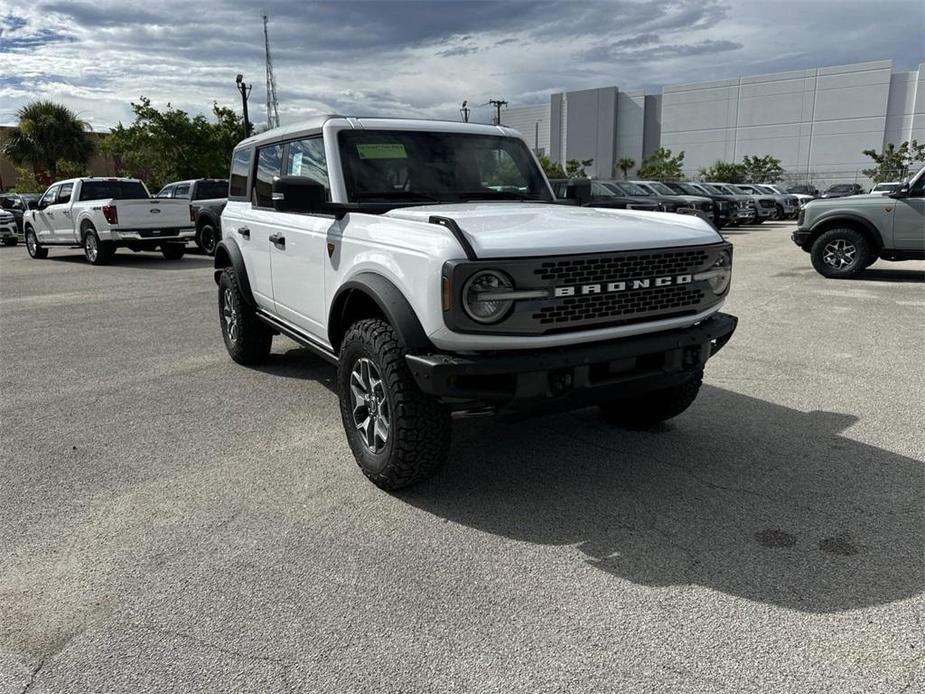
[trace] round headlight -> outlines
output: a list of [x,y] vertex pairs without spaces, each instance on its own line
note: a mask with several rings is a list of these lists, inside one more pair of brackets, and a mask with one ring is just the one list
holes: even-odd
[[722,251],[711,268],[712,275],[708,281],[714,293],[718,295],[722,294],[728,289],[731,279],[731,256],[728,251]]
[[462,295],[462,302],[466,312],[472,320],[484,324],[497,322],[503,318],[511,307],[513,301],[503,299],[504,294],[513,291],[513,284],[509,277],[502,273],[494,270],[483,270],[472,275],[463,286]]

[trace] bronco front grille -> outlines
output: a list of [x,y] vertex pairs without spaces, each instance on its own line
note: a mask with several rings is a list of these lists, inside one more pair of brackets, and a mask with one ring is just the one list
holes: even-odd
[[539,279],[553,281],[557,284],[581,284],[604,280],[617,280],[666,275],[678,273],[705,263],[709,254],[703,250],[687,250],[681,251],[625,255],[582,257],[544,262],[533,272]]
[[569,323],[579,321],[625,317],[631,317],[635,314],[663,311],[670,315],[682,314],[703,300],[704,294],[702,290],[688,286],[676,286],[616,294],[596,294],[562,299],[558,304],[544,307],[533,314],[533,318],[543,325]]

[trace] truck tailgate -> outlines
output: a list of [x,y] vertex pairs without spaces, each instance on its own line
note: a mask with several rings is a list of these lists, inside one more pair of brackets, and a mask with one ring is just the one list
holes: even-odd
[[129,199],[127,200],[114,200],[110,204],[116,208],[117,222],[111,225],[112,230],[121,231],[163,229],[192,228],[194,225],[191,219],[189,202],[184,200],[156,199]]

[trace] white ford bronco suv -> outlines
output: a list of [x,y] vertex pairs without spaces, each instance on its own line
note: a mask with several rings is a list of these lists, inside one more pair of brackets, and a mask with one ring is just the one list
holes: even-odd
[[195,237],[195,228],[189,201],[152,199],[142,180],[127,178],[87,177],[56,182],[47,189],[35,208],[24,215],[24,234],[29,255],[36,259],[47,258],[49,246],[82,247],[87,261],[94,265],[103,265],[109,262],[118,247],[127,247],[134,251],[160,249],[165,258],[175,260],[184,256],[186,243]]
[[737,319],[720,312],[731,281],[731,246],[703,219],[673,214],[580,207],[557,203],[539,165],[518,132],[503,127],[449,122],[328,116],[262,133],[240,143],[232,155],[228,202],[221,219],[225,233],[214,260],[221,330],[229,354],[240,364],[256,364],[268,356],[274,334],[287,335],[337,366],[337,389],[346,438],[362,471],[379,487],[396,490],[427,478],[441,466],[449,450],[451,414],[519,415],[597,405],[613,423],[648,424],[677,416],[693,402],[700,388],[705,362],[730,339]]

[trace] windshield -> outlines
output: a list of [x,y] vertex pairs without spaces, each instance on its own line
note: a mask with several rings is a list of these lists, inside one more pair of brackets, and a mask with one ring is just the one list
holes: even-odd
[[339,147],[348,201],[352,202],[401,200],[410,201],[457,202],[468,200],[552,200],[544,177],[523,141],[518,138],[473,134],[412,131],[346,130],[339,133]]
[[610,181],[604,184],[621,195],[642,196],[651,196],[651,193],[642,187],[634,183],[627,181]]
[[881,191],[891,191],[895,190],[899,188],[901,184],[899,183],[880,183],[875,186],[874,190]]
[[698,196],[703,194],[703,193],[690,184],[683,182],[676,182],[669,185],[674,189],[684,194]]
[[131,199],[147,199],[151,196],[140,181],[106,181],[83,181],[80,193],[80,200],[93,200],[116,199],[126,200]]
[[664,184],[660,182],[652,181],[654,182],[647,182],[647,185],[658,193],[665,195],[673,195],[677,194]]
[[196,192],[195,199],[200,200],[206,199],[223,198],[227,197],[228,191],[228,182],[223,180],[213,180],[205,181],[199,182],[196,188]]

